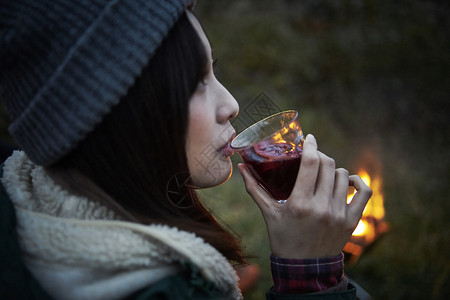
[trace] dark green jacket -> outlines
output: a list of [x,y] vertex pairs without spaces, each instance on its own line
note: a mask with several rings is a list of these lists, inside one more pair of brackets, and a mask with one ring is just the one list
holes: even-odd
[[[27,269],[22,261],[20,248],[16,231],[16,222],[15,209],[2,184],[0,184],[0,299],[51,299],[51,297],[44,291],[36,280]],[[225,299],[225,297],[218,292],[211,283],[202,277],[194,266],[186,266],[185,271],[173,276],[168,277],[143,290],[137,292],[127,299],[145,300],[143,299],[181,299],[185,300],[194,299],[198,300],[215,299]],[[356,299],[356,290],[353,286],[349,286],[349,290],[342,292],[327,294],[284,295],[275,293],[272,289],[267,292],[266,299],[280,300],[309,299],[320,299],[324,300],[341,299]],[[3,164],[0,167],[0,178],[3,178]]]

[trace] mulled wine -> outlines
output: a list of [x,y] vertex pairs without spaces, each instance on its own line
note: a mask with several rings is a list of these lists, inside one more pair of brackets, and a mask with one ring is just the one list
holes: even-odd
[[275,199],[284,200],[288,198],[294,186],[301,161],[302,149],[298,146],[294,146],[284,143],[276,143],[278,144],[264,146],[258,145],[247,148],[242,156],[244,162],[255,177],[262,185]]
[[240,156],[253,175],[258,181],[273,197],[281,202],[288,198],[295,184],[300,165],[303,148],[303,143],[304,137],[298,119],[298,112],[291,110],[289,111],[281,112],[266,118],[256,123],[243,131],[232,141],[231,146]]

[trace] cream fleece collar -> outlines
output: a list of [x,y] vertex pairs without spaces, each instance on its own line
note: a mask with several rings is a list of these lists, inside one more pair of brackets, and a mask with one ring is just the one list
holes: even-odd
[[72,195],[54,183],[42,167],[33,164],[23,152],[17,151],[5,162],[2,183],[15,206],[18,224],[17,229],[25,263],[43,287],[54,297],[60,299],[120,299],[132,293],[180,270],[182,264],[188,262],[198,267],[202,275],[232,299],[242,298],[237,285],[237,277],[231,265],[217,250],[193,234],[163,225],[151,225],[147,226],[119,220],[110,210],[85,198]]

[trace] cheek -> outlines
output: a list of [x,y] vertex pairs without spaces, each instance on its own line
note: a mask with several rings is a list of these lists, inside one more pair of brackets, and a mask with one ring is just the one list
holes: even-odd
[[188,139],[190,140],[190,144],[191,148],[196,148],[201,147],[208,143],[212,140],[213,136],[212,132],[213,132],[215,124],[215,115],[214,110],[205,103],[198,101],[194,101],[197,99],[193,99],[190,105],[190,109],[188,129]]
[[209,131],[212,127],[207,111],[199,105],[197,100],[192,98],[190,106],[189,119],[186,141],[186,153],[189,167],[192,172],[192,164],[195,160],[195,157],[199,157],[203,149],[204,149],[211,139]]
[[[200,188],[211,187],[223,182],[228,178],[230,172],[228,164],[230,163],[219,160],[216,151],[217,146],[215,142],[217,126],[214,110],[205,103],[200,102],[197,106],[195,102],[190,104],[190,110],[188,132],[186,143],[186,150],[188,166],[194,185]],[[219,166],[221,171],[219,175],[216,170]]]
[[193,138],[199,138],[203,132],[207,130],[208,129],[208,125],[210,125],[206,117],[200,112],[195,112],[190,115],[188,131],[189,131],[189,135]]

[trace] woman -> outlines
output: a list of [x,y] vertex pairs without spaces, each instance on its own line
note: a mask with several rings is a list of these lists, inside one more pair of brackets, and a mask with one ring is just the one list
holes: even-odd
[[[194,189],[211,187],[225,182],[231,174],[230,151],[223,139],[230,141],[235,133],[229,122],[238,112],[238,104],[214,76],[210,45],[200,25],[191,12],[192,4],[187,0],[157,1],[39,1],[23,0],[1,5],[1,99],[11,119],[10,132],[24,151],[15,153],[3,164],[1,210],[5,214],[0,227],[5,261],[2,265],[2,294],[15,298],[98,299],[241,299],[233,264],[245,264],[238,241],[221,227],[197,199]],[[302,162],[295,187],[286,204],[278,204],[256,182],[244,165],[238,165],[247,190],[261,210],[268,228],[274,285],[267,294],[269,299],[284,299],[287,294],[297,300],[312,292],[317,297],[354,297],[355,290],[343,276],[341,252],[358,221],[372,191],[359,178],[342,169],[335,169],[334,161],[318,151],[314,137],[310,135],[305,140]],[[345,203],[349,183],[358,190],[350,206]],[[209,149],[212,156],[204,157],[204,149]]]

